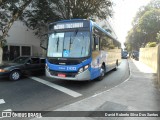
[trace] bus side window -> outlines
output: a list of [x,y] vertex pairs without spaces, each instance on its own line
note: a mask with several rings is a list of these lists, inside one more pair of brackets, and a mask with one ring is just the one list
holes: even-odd
[[92,40],[93,39],[92,43],[93,42],[92,46],[92,50],[95,51],[99,51],[99,37],[97,36],[93,36]]
[[101,38],[100,41],[100,50],[104,50],[105,49],[105,45],[106,43],[105,39]]

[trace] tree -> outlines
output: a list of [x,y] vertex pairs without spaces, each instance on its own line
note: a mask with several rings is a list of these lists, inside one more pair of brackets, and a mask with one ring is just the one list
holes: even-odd
[[[103,19],[107,18],[107,17],[112,15],[112,3],[108,0],[42,0],[33,0],[35,1],[29,0],[11,0],[13,1],[7,0],[1,0],[0,3],[1,8],[6,12],[0,11],[1,18],[0,25],[0,26],[2,30],[2,36],[0,36],[0,46],[2,47],[4,42],[6,42],[5,38],[8,34],[8,32],[15,20],[19,19],[26,23],[27,26],[32,29],[36,31],[35,34],[39,36],[42,32],[46,31],[46,27],[48,23],[53,22],[58,20],[76,18],[81,18],[86,19],[90,17],[97,17]],[[32,2],[31,6],[30,8],[25,10],[25,8]]]
[[36,0],[32,2],[31,9],[25,10],[22,16],[21,15],[21,20],[25,23],[27,27],[35,31],[35,35],[38,35],[39,37],[47,31],[47,25],[52,22],[55,21],[62,19],[59,15],[55,13],[53,9],[51,8],[52,4],[51,4],[45,0],[44,1],[38,0]]
[[[4,24],[0,24],[4,26],[2,26],[1,30],[2,28],[2,35],[0,37],[0,50],[1,48],[0,52],[1,56],[3,52],[2,49],[3,45],[6,41],[5,37],[8,35],[8,32],[12,25],[13,25],[14,21],[16,21],[22,14],[25,9],[32,1],[33,0],[26,0],[26,1],[24,0],[23,3],[21,0],[20,1],[14,0],[11,2],[4,0],[6,1],[1,1],[2,5],[1,3],[1,7],[2,9],[6,9],[6,8],[2,8],[5,6],[8,6],[8,7],[7,7],[9,12],[9,9],[11,12],[12,10],[12,15],[5,14],[4,16],[6,20],[6,24],[3,25]],[[17,7],[16,5],[17,1],[18,2],[23,4],[22,5],[20,4],[19,3]],[[2,60],[2,57],[0,57],[0,64]],[[9,6],[8,5],[7,2],[9,2]],[[14,8],[12,9],[10,10],[11,9],[9,8]],[[9,17],[10,15],[12,17]],[[8,17],[6,17],[7,15]],[[3,4],[4,3],[6,4]]]
[[111,10],[112,2],[111,4],[110,0],[46,0],[42,1],[40,0],[36,0],[32,2],[32,9],[29,9],[24,12],[21,18],[23,18],[21,20],[31,29],[35,31],[35,35],[37,35],[39,36],[41,41],[43,41],[45,38],[41,35],[47,32],[47,27],[49,23],[54,22],[60,20],[69,19],[80,18],[84,19],[88,19],[94,16],[100,18],[100,19],[104,19],[108,17],[108,16],[112,16],[112,8]]
[[111,17],[112,10],[111,8],[112,4],[110,0],[47,0],[50,2],[55,3],[52,6],[52,7],[55,11],[56,13],[60,13],[59,14],[63,19],[78,18],[82,18],[84,19],[95,16],[102,19],[106,19],[109,14]]
[[47,30],[46,29],[46,27],[48,24],[49,23],[60,20],[77,18],[88,19],[91,17],[97,17],[101,19],[105,19],[109,16],[112,16],[112,8],[111,10],[112,2],[111,4],[110,0],[47,0],[43,1],[39,0],[35,0],[32,4],[32,8],[34,9],[27,10],[24,12],[23,17],[24,18],[23,20],[30,29],[36,30],[35,34],[40,36],[42,33],[42,32],[44,33],[43,29]]
[[133,26],[131,30],[129,30],[133,32],[128,32],[128,34],[126,40],[126,45],[128,45],[132,46],[132,49],[136,49],[137,51],[140,47],[144,47],[149,42],[157,42],[156,38],[157,34],[160,30],[160,0],[153,0],[146,6],[141,7],[133,20],[132,25]]
[[139,23],[137,29],[139,31],[142,33],[146,34],[147,39],[146,39],[145,43],[150,42],[156,42],[156,36],[160,29],[160,9],[152,9],[149,11],[145,12],[143,16],[139,19]]
[[6,36],[7,36],[9,29],[10,29],[14,22],[15,21],[21,16],[25,8],[30,4],[32,0],[28,0],[21,6],[20,6],[18,10],[15,11],[17,12],[14,12],[12,17],[4,28],[3,28],[2,32],[2,36],[0,42],[4,41]]

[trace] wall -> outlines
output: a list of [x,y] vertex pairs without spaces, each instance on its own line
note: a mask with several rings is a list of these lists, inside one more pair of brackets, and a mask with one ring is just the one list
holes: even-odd
[[144,63],[150,67],[155,71],[153,72],[157,72],[157,62],[158,56],[157,58],[158,50],[158,45],[157,47],[145,48],[140,48],[140,52],[139,61],[143,62]]
[[13,25],[9,31],[8,35],[10,36],[5,39],[7,39],[7,43],[10,45],[16,45],[20,46],[24,45],[25,47],[25,45],[32,46],[32,55],[41,55],[42,53],[42,48],[40,48],[40,39],[36,36],[34,35],[34,31],[27,28],[23,23],[19,21],[15,21]]
[[160,89],[160,44],[158,47],[158,60],[157,64],[158,62],[157,71],[157,75],[159,87]]
[[146,64],[151,67],[154,71],[156,74],[157,72],[157,82],[159,85],[160,88],[160,43],[157,47],[149,48],[141,48],[140,50],[140,54],[139,61],[140,61]]

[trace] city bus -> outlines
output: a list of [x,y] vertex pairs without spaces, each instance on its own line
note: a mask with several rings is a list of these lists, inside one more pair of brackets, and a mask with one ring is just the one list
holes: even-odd
[[49,77],[64,80],[71,80],[78,81],[93,80],[97,79],[98,80],[102,80],[105,75],[105,73],[111,70],[116,70],[121,61],[121,46],[120,42],[115,39],[111,34],[91,20],[78,19],[74,19],[72,20],[64,20],[56,22],[49,24],[48,31],[48,37],[46,63],[46,76]]

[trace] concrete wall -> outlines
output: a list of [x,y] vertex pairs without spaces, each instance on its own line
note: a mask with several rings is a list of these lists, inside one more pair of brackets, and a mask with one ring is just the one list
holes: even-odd
[[157,47],[149,48],[141,48],[140,51],[139,61],[140,61],[144,63],[151,67],[154,71],[156,74],[157,72],[157,82],[159,85],[160,88],[160,43]]
[[14,45],[23,46],[21,45],[26,46],[24,45],[28,46],[32,46],[32,55],[41,55],[42,53],[42,48],[40,46],[40,39],[36,36],[34,35],[34,31],[27,28],[23,23],[24,22],[19,21],[15,21],[13,25],[9,31],[9,37],[6,38],[7,40],[8,45]]
[[160,89],[160,44],[158,47],[158,60],[157,64],[158,62],[157,71],[157,75],[159,87]]
[[156,74],[157,70],[157,63],[158,55],[157,57],[158,51],[158,45],[157,47],[145,48],[140,48],[140,52],[139,61],[143,62],[144,63],[153,69]]

